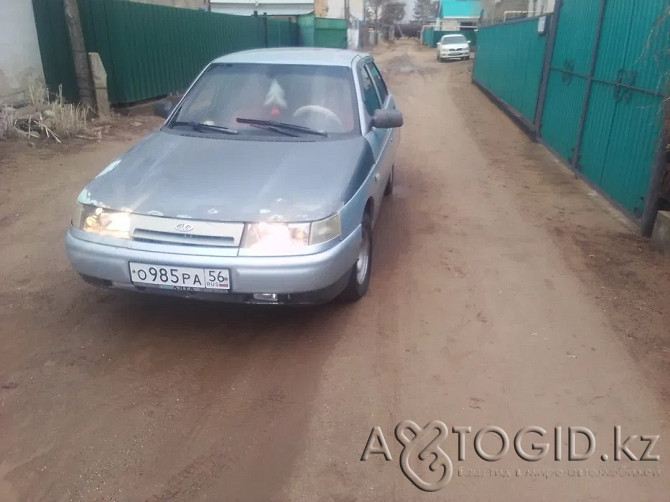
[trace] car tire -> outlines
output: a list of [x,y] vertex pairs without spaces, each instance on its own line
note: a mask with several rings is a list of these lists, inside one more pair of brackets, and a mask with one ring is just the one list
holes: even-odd
[[392,166],[392,169],[384,191],[384,196],[388,196],[392,194],[393,193],[394,183],[394,166]]
[[371,271],[373,243],[371,217],[365,213],[361,224],[362,230],[361,247],[358,258],[351,269],[348,282],[345,288],[339,296],[339,300],[343,302],[350,303],[358,301],[367,293],[369,286]]

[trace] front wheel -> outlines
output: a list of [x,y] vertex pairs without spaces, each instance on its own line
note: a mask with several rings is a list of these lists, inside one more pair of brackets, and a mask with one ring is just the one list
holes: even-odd
[[365,214],[361,223],[362,229],[361,242],[358,257],[350,272],[349,280],[345,288],[340,295],[339,300],[346,302],[353,302],[357,301],[367,293],[369,286],[371,272],[372,252],[373,247],[372,228],[370,216]]

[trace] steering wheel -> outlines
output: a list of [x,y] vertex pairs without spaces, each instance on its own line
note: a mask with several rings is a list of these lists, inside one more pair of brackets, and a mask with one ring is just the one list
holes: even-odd
[[339,128],[343,127],[342,123],[338,116],[331,110],[325,107],[318,105],[306,105],[297,109],[293,114],[293,118],[299,118],[313,113],[321,115],[325,119],[336,123]]

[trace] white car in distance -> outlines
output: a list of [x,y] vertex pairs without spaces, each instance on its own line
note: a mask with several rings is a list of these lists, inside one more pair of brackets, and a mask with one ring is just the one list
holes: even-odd
[[463,34],[448,34],[447,35],[443,35],[437,45],[437,60],[442,61],[452,59],[458,59],[465,60],[470,58],[470,43]]

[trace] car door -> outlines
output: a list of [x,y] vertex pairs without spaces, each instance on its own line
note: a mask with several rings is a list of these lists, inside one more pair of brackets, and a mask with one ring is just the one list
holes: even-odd
[[359,62],[357,69],[364,107],[365,121],[364,125],[365,137],[371,147],[375,159],[375,163],[373,176],[374,186],[372,191],[375,204],[375,209],[374,213],[375,219],[382,199],[385,186],[391,171],[392,160],[389,155],[389,150],[388,146],[391,129],[383,129],[372,127],[371,120],[375,110],[380,109],[384,106],[369,69],[370,59],[366,59]]
[[[396,109],[394,100],[388,89],[384,80],[379,70],[372,59],[367,62],[366,66],[376,88],[382,104],[382,109]],[[386,177],[390,176],[395,160],[395,154],[399,140],[400,128],[383,129],[385,138],[383,155],[385,164],[384,166]]]

